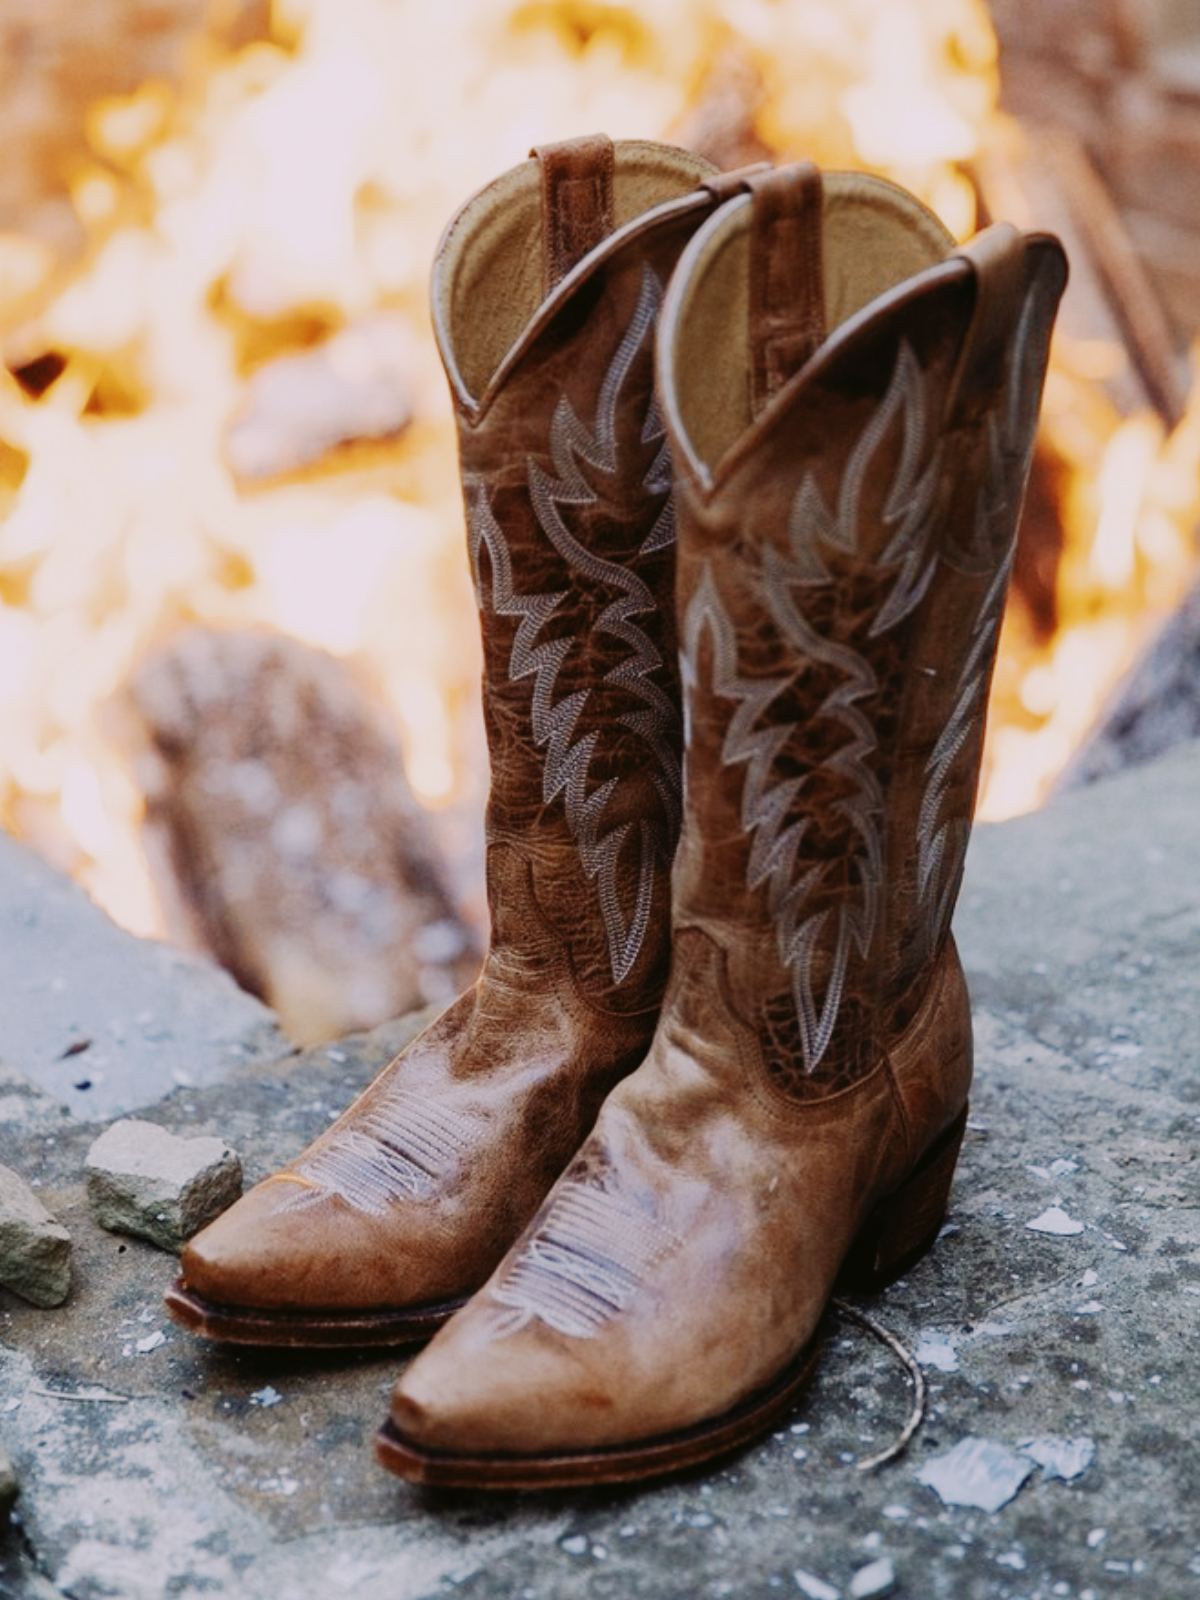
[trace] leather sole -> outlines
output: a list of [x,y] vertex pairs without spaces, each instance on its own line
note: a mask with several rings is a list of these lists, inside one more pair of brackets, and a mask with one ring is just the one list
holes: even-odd
[[[623,1483],[680,1471],[714,1460],[752,1441],[792,1409],[809,1381],[818,1358],[821,1343],[819,1332],[770,1384],[720,1416],[682,1430],[639,1441],[576,1452],[536,1455],[470,1455],[435,1451],[411,1442],[389,1418],[376,1435],[376,1455],[386,1469],[410,1481],[446,1488],[534,1489]],[[842,1264],[838,1285],[874,1293],[906,1272],[934,1243],[942,1225],[968,1114],[967,1109],[936,1139],[904,1183],[871,1212]]]
[[815,1337],[773,1383],[718,1419],[627,1446],[600,1447],[584,1452],[530,1456],[448,1454],[419,1447],[406,1440],[389,1418],[375,1436],[376,1455],[385,1468],[411,1481],[438,1487],[528,1489],[623,1483],[685,1470],[736,1450],[766,1430],[776,1418],[792,1409],[816,1367],[821,1340]]
[[218,1304],[202,1298],[179,1277],[163,1297],[172,1319],[193,1333],[215,1341],[243,1345],[306,1348],[360,1348],[403,1345],[425,1341],[465,1303],[465,1298],[401,1310],[353,1313],[280,1311]]

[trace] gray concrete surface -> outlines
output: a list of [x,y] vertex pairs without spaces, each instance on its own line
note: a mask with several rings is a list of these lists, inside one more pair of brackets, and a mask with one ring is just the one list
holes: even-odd
[[[0,831],[0,1063],[67,1106],[78,1118],[109,1119],[154,1102],[176,1085],[226,1080],[254,1063],[273,1060],[290,1048],[272,1012],[241,989],[219,968],[161,944],[136,939],[115,926],[80,889]],[[0,1117],[8,1117],[7,1080],[0,1074]]]
[[[65,1306],[40,1311],[0,1294],[0,1444],[22,1477],[13,1528],[0,1542],[0,1595],[145,1598],[215,1595],[283,1600],[420,1600],[445,1594],[518,1600],[802,1595],[845,1600],[894,1574],[891,1592],[918,1600],[1103,1600],[1200,1594],[1200,1424],[1194,1356],[1200,1305],[1200,805],[1200,746],[1189,746],[1159,764],[1067,796],[1037,816],[977,832],[957,924],[977,1006],[978,1082],[949,1224],[936,1250],[880,1298],[860,1304],[918,1354],[930,1386],[928,1419],[903,1458],[867,1475],[856,1464],[898,1432],[910,1401],[898,1360],[852,1321],[831,1317],[825,1356],[806,1402],[769,1438],[713,1470],[633,1490],[491,1497],[412,1490],[377,1469],[369,1448],[401,1356],[283,1357],[206,1348],[169,1324],[159,1302],[173,1263],[150,1245],[102,1233],[88,1217],[82,1162],[104,1119],[25,1067],[4,1077],[0,1160],[29,1175],[75,1239],[74,1286]],[[414,1026],[405,1022],[331,1047],[269,1061],[252,1053],[229,1078],[173,1087],[158,1063],[129,1094],[145,1116],[180,1133],[221,1135],[242,1152],[253,1180],[320,1129]],[[241,1000],[190,966],[130,946],[128,976],[109,980],[113,1029],[121,1027],[120,995],[152,989],[157,1015],[205,1017],[213,1039],[230,1038]],[[994,1511],[945,1504],[933,1487],[942,1457],[972,1438],[975,1459],[1014,1463],[1024,1484]],[[7,1010],[46,1005],[45,973],[11,970]],[[28,918],[57,915],[36,883]],[[68,946],[87,967],[87,940]]]

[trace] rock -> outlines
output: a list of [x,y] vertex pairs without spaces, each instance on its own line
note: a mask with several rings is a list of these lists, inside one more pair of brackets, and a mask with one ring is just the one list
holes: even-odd
[[0,1166],[0,1283],[34,1305],[47,1308],[59,1305],[66,1299],[70,1284],[70,1236],[40,1201],[23,1179],[9,1168]]
[[107,1230],[141,1237],[167,1251],[178,1251],[189,1238],[236,1200],[242,1189],[242,1165],[236,1153],[217,1137],[187,1138],[176,1136],[155,1124],[137,1119],[124,1119],[111,1125],[92,1145],[86,1159],[88,1197],[95,1219]]
[[19,1493],[19,1483],[15,1469],[6,1454],[0,1449],[0,1519],[6,1518]]

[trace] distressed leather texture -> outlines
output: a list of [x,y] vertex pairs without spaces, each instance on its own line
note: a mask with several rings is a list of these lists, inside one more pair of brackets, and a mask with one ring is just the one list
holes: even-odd
[[[868,1217],[897,1198],[966,1106],[972,1067],[969,1001],[949,927],[976,793],[986,702],[1055,310],[1066,278],[1058,242],[1001,230],[889,287],[812,346],[813,293],[764,305],[757,283],[785,284],[795,262],[772,260],[772,250],[812,249],[812,170],[800,169],[789,201],[786,175],[722,209],[684,254],[659,327],[660,392],[677,468],[677,597],[687,724],[684,825],[672,883],[673,963],[660,1021],[645,1063],[613,1091],[579,1154],[488,1283],[439,1333],[395,1386],[389,1429],[404,1450],[480,1462],[474,1482],[502,1481],[514,1457],[561,1458],[568,1478],[587,1452],[625,1452],[620,1476],[637,1470],[638,1450],[727,1417],[780,1377],[810,1342],[841,1266]],[[698,452],[687,419],[703,410],[699,387],[717,379],[705,296],[727,292],[722,246],[744,229],[751,299],[743,362],[749,413],[716,457]]]
[[[484,642],[483,700],[492,781],[486,819],[491,945],[478,982],[387,1068],[347,1113],[288,1167],[262,1183],[188,1245],[182,1260],[185,1287],[212,1303],[290,1311],[390,1311],[452,1300],[482,1284],[587,1134],[608,1091],[642,1060],[654,1029],[670,964],[670,869],[680,826],[682,735],[673,590],[675,529],[668,447],[653,391],[653,336],[663,291],[684,244],[718,202],[698,185],[711,168],[683,152],[594,138],[548,149],[467,205],[448,230],[433,281],[438,333],[456,404],[468,537]],[[534,261],[540,296],[490,371],[480,372],[477,332],[493,330],[526,279]]]

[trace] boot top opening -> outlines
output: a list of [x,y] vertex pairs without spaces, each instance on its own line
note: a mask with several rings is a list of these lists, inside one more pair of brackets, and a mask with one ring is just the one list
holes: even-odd
[[[434,265],[432,292],[434,320],[442,355],[456,390],[477,401],[543,302],[545,291],[541,169],[535,158],[510,170],[478,193],[459,211],[447,230]],[[690,153],[648,141],[616,141],[612,179],[612,213],[615,232],[654,207],[689,194],[714,172],[709,162]]]
[[[697,235],[688,251],[687,270],[674,310],[664,322],[662,336],[670,345],[665,362],[674,379],[666,385],[674,426],[702,468],[711,471],[756,418],[763,405],[750,380],[757,354],[752,348],[762,310],[752,302],[753,195],[730,201]],[[936,216],[911,195],[884,179],[861,173],[824,173],[818,225],[823,282],[824,338],[884,293],[944,259],[956,249],[955,241]]]

